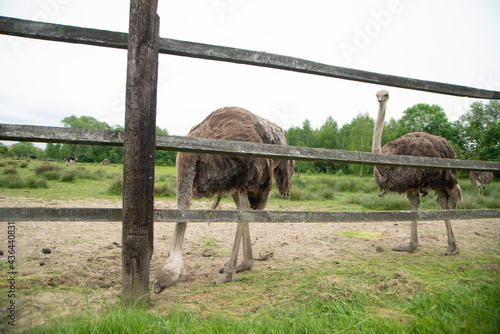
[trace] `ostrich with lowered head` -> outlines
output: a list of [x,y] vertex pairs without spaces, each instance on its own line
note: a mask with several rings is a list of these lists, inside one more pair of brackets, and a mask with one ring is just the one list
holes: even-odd
[[[192,197],[210,198],[226,194],[230,194],[236,204],[237,210],[262,210],[266,207],[272,187],[272,178],[276,181],[278,194],[284,197],[289,197],[291,189],[293,170],[293,161],[273,159],[180,152],[177,157],[176,165],[178,174],[177,187],[177,209],[189,209]],[[191,137],[250,142],[268,144],[287,145],[283,130],[277,125],[242,108],[232,107],[226,107],[215,111],[199,124],[192,128],[187,137]],[[254,261],[248,222],[238,222],[234,244],[229,261],[225,267],[221,276],[211,283],[216,284],[229,282],[234,280],[235,273],[252,268]],[[168,259],[157,275],[154,290],[158,294],[166,288],[174,285],[178,282],[183,268],[182,249],[187,222],[177,222]],[[242,262],[236,266],[240,242],[242,243],[243,255]]]
[[[382,192],[381,196],[388,192],[396,192],[407,195],[412,210],[417,211],[420,201],[420,195],[425,196],[428,192],[429,188],[435,191],[438,203],[442,209],[454,209],[462,197],[462,191],[458,183],[455,170],[392,167],[374,166],[374,176],[379,188]],[[456,154],[448,141],[441,137],[422,132],[408,133],[395,140],[387,143],[381,148],[381,140],[389,92],[381,89],[377,94],[379,109],[373,136],[372,153],[379,153],[397,155],[445,158],[456,158]],[[402,251],[413,252],[418,246],[418,240],[417,221],[411,221],[410,244],[394,247],[393,251]],[[443,254],[448,255],[458,254],[459,250],[453,232],[450,220],[445,220],[448,240],[448,247]]]
[[[480,196],[484,195],[485,187],[488,184],[493,180],[493,173],[491,172],[471,171],[469,175],[469,178],[471,182],[475,187],[475,194],[476,196]],[[482,188],[482,192],[481,194],[481,190]]]

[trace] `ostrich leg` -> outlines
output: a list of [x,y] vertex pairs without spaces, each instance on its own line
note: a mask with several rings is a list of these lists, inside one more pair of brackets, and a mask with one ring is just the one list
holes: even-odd
[[[241,263],[236,266],[236,272],[241,272],[252,268],[254,260],[252,249],[250,233],[249,224],[248,222],[242,222],[242,236],[241,236],[243,244],[243,258]],[[247,193],[236,193],[232,195],[238,210],[250,210],[250,205]]]
[[[226,265],[221,276],[212,282],[212,284],[221,284],[233,281],[236,272],[242,271],[250,268],[253,264],[253,257],[251,248],[251,244],[249,232],[249,227],[247,222],[237,222],[237,229],[232,251],[229,261]],[[238,210],[246,210],[250,209],[250,205],[247,194],[242,192],[240,192],[232,195]],[[240,265],[236,266],[241,239],[243,242],[243,255],[244,259]],[[251,262],[249,259],[251,256]]]
[[[411,230],[410,241],[408,245],[401,245],[393,248],[392,251],[401,251],[412,252],[417,249],[418,245],[418,236],[417,221],[411,221]],[[410,203],[412,211],[417,211],[420,202],[419,193],[412,191],[406,191],[406,195]]]
[[[453,232],[450,220],[445,220],[445,224],[447,233],[448,243],[448,247],[443,253],[443,255],[459,255],[459,249],[455,238]],[[447,210],[451,208],[454,208],[456,204],[450,202],[450,196],[446,191],[442,190],[437,192],[437,201],[440,205],[443,210]]]
[[161,292],[165,289],[176,284],[179,280],[183,267],[182,251],[182,247],[186,229],[187,223],[185,222],[177,222],[173,238],[169,256],[166,263],[157,275],[157,280],[155,284],[154,291],[157,294]]
[[[170,250],[169,256],[164,266],[161,268],[157,274],[154,291],[157,294],[161,292],[165,289],[176,284],[179,280],[183,267],[182,249],[187,223],[185,222],[177,222],[174,233]],[[195,172],[193,168],[188,168],[185,174],[180,174],[178,177],[178,181],[177,194],[178,192],[177,205],[177,209],[190,209],[190,204],[192,193],[192,186]]]

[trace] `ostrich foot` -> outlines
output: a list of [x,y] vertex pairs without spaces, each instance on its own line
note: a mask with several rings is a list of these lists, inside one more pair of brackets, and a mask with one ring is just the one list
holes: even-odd
[[[243,262],[237,265],[236,268],[236,273],[239,273],[252,268],[253,264],[253,262],[247,261],[243,261]],[[225,272],[225,267],[224,267],[219,270],[219,273],[221,273],[221,274]]]
[[460,251],[459,251],[458,247],[454,244],[450,244],[447,249],[443,252],[443,255],[458,255]]
[[217,279],[211,282],[211,285],[215,285],[224,284],[229,282],[233,282],[235,279],[235,273],[234,271],[232,272],[225,272]]
[[412,252],[417,249],[418,245],[416,245],[409,243],[411,244],[405,245],[403,245],[397,246],[392,249],[393,251],[406,252]]

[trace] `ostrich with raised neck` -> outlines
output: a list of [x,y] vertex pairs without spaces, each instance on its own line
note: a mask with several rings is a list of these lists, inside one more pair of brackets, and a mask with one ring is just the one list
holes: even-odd
[[[409,201],[412,210],[417,211],[420,203],[420,195],[426,196],[430,188],[436,192],[438,204],[444,209],[454,209],[462,197],[462,191],[457,181],[456,171],[454,170],[375,166],[374,171],[374,176],[379,188],[382,192],[381,197],[388,192],[397,192],[401,194],[405,194]],[[408,133],[388,143],[381,147],[381,141],[387,105],[389,94],[387,90],[382,90],[377,93],[379,109],[373,136],[372,153],[378,153],[409,156],[418,156],[442,158],[456,158],[456,155],[450,143],[444,138],[423,132]],[[418,248],[418,238],[417,221],[411,221],[410,244],[394,247],[393,251],[401,251],[412,252]],[[448,255],[458,254],[459,250],[453,232],[450,220],[445,220],[448,242],[448,247],[443,254]]]

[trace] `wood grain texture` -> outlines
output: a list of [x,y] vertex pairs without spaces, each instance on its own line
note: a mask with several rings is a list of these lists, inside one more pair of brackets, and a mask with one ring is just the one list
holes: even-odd
[[[467,170],[488,171],[500,171],[500,162],[433,158],[412,156],[402,156],[351,151],[263,144],[207,139],[157,135],[156,140],[156,150],[163,150],[214,154],[222,154],[283,159],[349,163],[357,164],[405,166],[410,167]],[[123,146],[123,133],[119,131],[79,129],[52,127],[21,125],[0,124],[0,140],[9,140],[35,142],[45,142],[118,146]]]
[[[403,211],[364,211],[360,212],[338,211],[278,211],[260,210],[250,211],[193,209],[189,210],[165,209],[155,209],[154,214],[154,222],[210,222],[210,223],[243,221],[248,222],[275,223],[293,222],[298,223],[331,222],[373,222],[396,221],[431,221],[448,219],[452,220],[500,218],[500,209],[461,210]],[[0,221],[76,221],[99,222],[122,221],[122,209],[116,208],[57,208],[35,207],[13,207],[11,208],[0,208]]]
[[[500,99],[500,92],[444,83],[402,77],[353,69],[320,63],[293,57],[263,52],[206,44],[163,38],[159,39],[159,52],[165,54],[220,61],[257,66],[284,70],[322,76],[368,83],[457,96],[465,96],[473,98],[494,99]],[[126,49],[128,36],[124,33],[85,28],[9,18],[0,16],[0,33],[15,36],[65,42]]]

